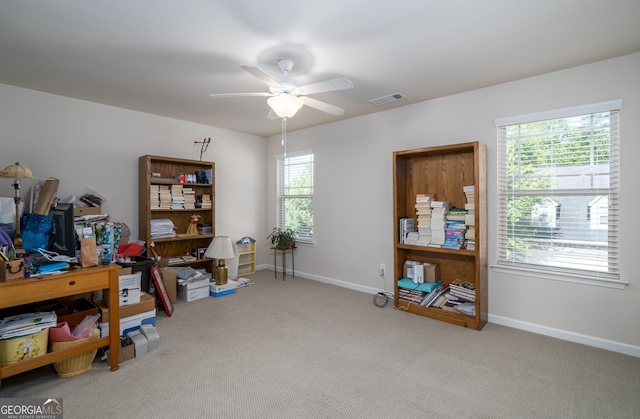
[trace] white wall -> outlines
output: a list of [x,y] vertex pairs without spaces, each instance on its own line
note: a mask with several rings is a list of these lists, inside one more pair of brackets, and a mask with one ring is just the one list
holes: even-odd
[[[0,84],[0,169],[18,161],[30,168],[36,177],[57,177],[60,181],[58,196],[63,199],[71,195],[82,195],[88,186],[109,199],[102,207],[112,221],[124,222],[130,227],[133,238],[138,238],[138,157],[147,154],[200,160],[200,146],[193,141],[211,137],[212,142],[202,159],[216,163],[216,233],[236,239],[246,236],[261,237],[265,229],[263,213],[257,210],[265,201],[264,181],[266,144],[264,138],[193,123],[151,115]],[[0,196],[11,197],[13,193],[10,179],[0,179]],[[34,181],[23,180],[22,196],[26,196]],[[266,256],[258,254],[258,261]]]
[[[477,140],[488,144],[489,263],[496,261],[496,141],[495,118],[621,98],[624,102],[622,112],[622,226],[633,225],[636,208],[640,207],[637,183],[640,173],[635,157],[640,151],[640,88],[636,75],[640,74],[640,53],[620,58],[447,97],[288,134],[289,151],[313,148],[316,158],[315,247],[301,247],[296,254],[296,271],[308,277],[364,291],[392,290],[393,275],[389,270],[385,280],[378,276],[378,263],[393,266],[392,151]],[[137,160],[140,155],[153,154],[199,159],[199,149],[192,141],[211,136],[212,144],[204,159],[216,162],[216,233],[238,237],[249,235],[257,239],[257,265],[274,263],[265,238],[275,224],[275,154],[282,152],[279,136],[263,138],[8,86],[0,84],[0,169],[17,161],[29,166],[36,176],[53,176],[61,179],[60,196],[83,193],[87,186],[95,189],[109,198],[105,208],[113,220],[126,222],[137,237]],[[489,320],[640,356],[640,289],[636,275],[634,233],[622,230],[621,276],[632,284],[621,290],[499,274],[489,270]],[[0,182],[0,196],[12,196],[11,181]]]
[[[500,323],[640,356],[640,289],[636,266],[637,252],[633,230],[625,230],[635,223],[635,213],[640,204],[637,182],[640,172],[636,157],[640,151],[640,101],[640,53],[443,98],[287,134],[288,150],[313,149],[315,153],[315,226],[316,246],[300,248],[296,255],[296,271],[312,278],[370,292],[384,288],[391,292],[393,275],[389,270],[386,282],[378,276],[378,265],[383,262],[391,269],[393,259],[392,151],[479,140],[488,145],[489,263],[496,262],[496,139],[495,118],[585,104],[620,98],[624,100],[622,112],[622,209],[621,278],[632,283],[623,290],[501,274],[489,270],[489,321]],[[282,152],[279,135],[269,138],[268,159],[267,229],[275,225],[275,154]]]

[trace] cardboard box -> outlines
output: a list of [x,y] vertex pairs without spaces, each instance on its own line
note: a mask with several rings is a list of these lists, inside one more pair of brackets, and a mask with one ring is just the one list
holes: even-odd
[[[439,269],[437,264],[424,265],[424,282],[436,282],[440,279],[439,274]],[[403,277],[413,279],[413,264],[406,260],[403,267]]]
[[[119,353],[118,363],[122,363],[135,357],[135,349],[133,343],[125,346],[120,346]],[[107,350],[105,354],[108,364],[111,365],[109,354],[109,350]],[[125,340],[125,337],[121,336],[121,345],[122,345]]]
[[[156,310],[154,310],[132,316],[121,318],[120,323],[120,335],[125,335],[130,332],[139,329],[142,324],[152,324],[155,328],[156,322]],[[101,337],[109,336],[109,322],[100,322],[99,326],[101,330]]]
[[[140,302],[120,307],[120,319],[155,310],[156,306],[155,296],[142,292],[141,291]],[[96,304],[101,313],[101,322],[108,322],[109,318],[109,307],[102,301],[96,301]]]
[[160,269],[165,283],[165,287],[172,303],[175,304],[177,300],[177,278],[173,270],[173,268],[169,267],[165,267]]
[[[138,303],[140,302],[141,292],[141,272],[137,272],[135,273],[119,275],[119,286],[120,306],[123,306]],[[105,305],[109,305],[108,299],[103,299]],[[132,269],[130,268],[122,268],[121,273],[125,269]]]
[[98,215],[102,214],[102,212],[101,207],[94,207],[76,206],[78,207],[74,207],[74,217],[90,215]]
[[0,366],[5,366],[24,361],[47,353],[48,339],[49,328],[46,328],[39,332],[33,334],[7,339],[0,340]]

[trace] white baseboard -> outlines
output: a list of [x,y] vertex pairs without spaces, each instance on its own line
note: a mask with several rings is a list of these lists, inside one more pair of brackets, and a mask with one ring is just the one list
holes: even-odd
[[[560,339],[628,355],[640,358],[640,346],[636,346],[628,344],[604,339],[540,325],[526,322],[496,315],[488,314],[488,321],[492,323]],[[296,271],[296,275],[309,279],[350,289],[370,294],[376,294],[385,290],[374,288],[351,283],[331,278]],[[273,265],[261,265],[259,269],[269,269],[273,270]],[[287,270],[288,275],[291,270]]]
[[[525,322],[505,317],[489,314],[488,322],[496,324],[556,338],[572,342],[590,346],[640,358],[640,346],[629,345],[629,344],[580,334],[537,324]],[[369,294],[376,294],[384,290],[351,283],[332,278],[295,271],[297,275],[309,279],[334,285],[341,287],[363,292]],[[273,270],[273,265],[263,265],[262,268]]]
[[492,323],[514,328],[548,336],[572,342],[599,348],[640,358],[640,347],[623,343],[581,334],[522,321],[496,315],[488,314],[488,321]]

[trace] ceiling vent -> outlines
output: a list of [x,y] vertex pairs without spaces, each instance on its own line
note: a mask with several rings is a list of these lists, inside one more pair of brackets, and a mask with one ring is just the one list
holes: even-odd
[[377,106],[385,105],[386,104],[404,99],[406,98],[406,96],[400,93],[395,93],[393,94],[392,94],[381,97],[375,99],[369,100],[369,102]]

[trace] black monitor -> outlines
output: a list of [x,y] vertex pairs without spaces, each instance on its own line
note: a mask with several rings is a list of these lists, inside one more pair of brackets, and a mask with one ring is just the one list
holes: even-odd
[[58,203],[51,211],[53,218],[53,224],[51,234],[51,243],[48,250],[55,252],[61,255],[72,257],[76,256],[75,252],[76,244],[75,234],[74,211],[73,204],[67,203]]

